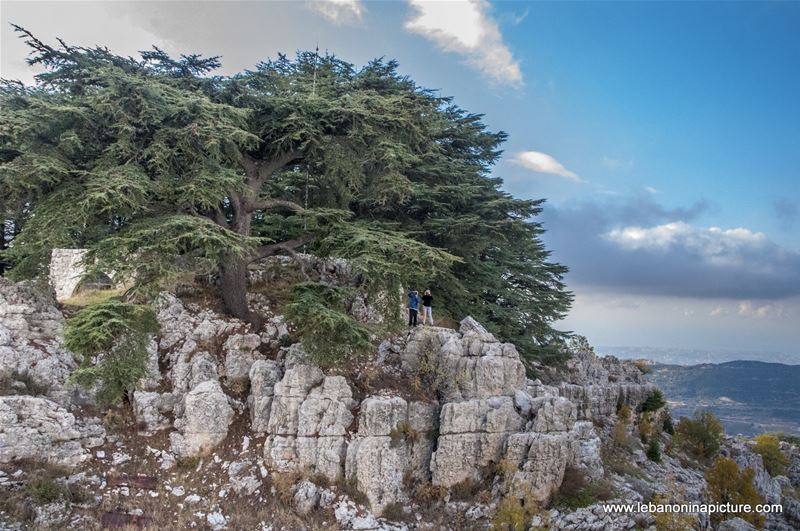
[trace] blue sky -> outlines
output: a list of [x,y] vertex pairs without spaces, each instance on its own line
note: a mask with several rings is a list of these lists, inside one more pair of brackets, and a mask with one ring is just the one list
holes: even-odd
[[504,157],[493,171],[516,196],[549,199],[543,217],[554,258],[572,267],[567,280],[577,296],[574,310],[562,326],[586,334],[594,344],[773,350],[800,354],[800,203],[800,69],[796,68],[800,41],[800,3],[644,2],[375,2],[344,0],[315,2],[152,2],[140,3],[2,2],[2,77],[30,80],[33,73],[23,62],[26,51],[9,29],[8,22],[21,24],[46,40],[59,36],[78,44],[102,44],[127,55],[156,44],[173,53],[221,54],[226,74],[280,53],[319,46],[359,65],[378,55],[393,58],[421,85],[440,90],[466,109],[484,114],[487,125],[510,134]]

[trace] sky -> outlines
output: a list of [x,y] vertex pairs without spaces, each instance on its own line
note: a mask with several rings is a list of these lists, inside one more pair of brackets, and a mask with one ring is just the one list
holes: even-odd
[[278,54],[317,47],[360,66],[375,57],[397,58],[401,71],[472,112],[483,114],[486,125],[509,134],[502,159],[491,171],[514,196],[548,200],[540,218],[553,259],[570,267],[566,280],[576,299],[572,312],[558,327],[586,335],[592,344],[785,352],[800,356],[800,94],[799,44],[800,2],[556,2],[420,1],[373,2],[357,0],[276,2],[0,2],[0,75],[30,83],[36,71],[24,64],[27,50],[9,25],[20,24],[51,43],[57,36],[72,44],[103,45],[122,55],[134,55],[154,44],[173,54],[196,53],[222,56],[221,74],[232,74]]

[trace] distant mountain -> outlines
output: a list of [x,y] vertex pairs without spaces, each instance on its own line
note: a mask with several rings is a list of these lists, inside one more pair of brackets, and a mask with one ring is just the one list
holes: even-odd
[[601,355],[612,355],[622,359],[634,359],[645,358],[658,363],[684,365],[710,364],[714,363],[718,364],[732,361],[747,360],[781,363],[791,365],[800,365],[800,352],[793,353],[761,351],[742,351],[710,350],[686,348],[611,346],[595,347],[596,352]]
[[791,365],[753,361],[733,361],[719,364],[703,364],[690,366],[657,364],[652,365],[648,379],[659,386],[664,392],[676,417],[692,414],[695,409],[702,408],[711,410],[724,421],[727,433],[751,435],[768,431],[800,432],[800,365]]

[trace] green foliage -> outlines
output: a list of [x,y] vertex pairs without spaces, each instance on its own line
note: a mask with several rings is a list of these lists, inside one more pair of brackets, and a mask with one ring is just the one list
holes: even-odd
[[113,298],[98,304],[84,308],[67,321],[65,329],[65,346],[83,357],[80,366],[71,376],[72,381],[88,388],[98,385],[97,398],[102,404],[113,404],[123,399],[126,393],[134,389],[138,381],[147,375],[146,363],[148,358],[147,348],[148,336],[159,331],[153,310],[148,306],[126,303]]
[[55,480],[47,478],[42,478],[30,482],[26,487],[29,494],[37,504],[45,504],[54,502],[68,497],[69,493],[68,489],[61,483]]
[[752,448],[752,450],[762,456],[765,467],[771,476],[783,475],[789,462],[788,457],[781,451],[779,438],[772,434],[761,434],[755,438],[755,444]]
[[673,422],[671,415],[667,414],[664,419],[663,424],[663,431],[671,435],[675,435],[675,430]]
[[657,463],[661,462],[661,451],[659,442],[656,437],[651,437],[648,445],[646,451],[646,456],[652,461]]
[[[710,500],[715,503],[722,504],[742,505],[748,504],[752,507],[764,503],[763,497],[759,494],[754,485],[755,472],[751,467],[741,471],[734,460],[727,458],[719,458],[705,473],[707,488]],[[712,513],[711,518],[712,522],[716,524],[726,519],[737,517],[742,518],[758,528],[763,528],[765,517],[756,511],[749,512],[737,512],[733,513],[725,512]]]
[[[0,86],[0,196],[5,198],[20,230],[4,255],[17,279],[43,274],[53,247],[88,247],[87,264],[133,286],[131,292],[146,299],[182,275],[220,275],[220,296],[229,311],[251,322],[244,289],[248,262],[271,254],[289,253],[305,243],[313,253],[350,259],[373,296],[383,292],[382,306],[391,321],[400,287],[431,288],[437,304],[453,316],[473,315],[503,340],[514,342],[527,360],[550,352],[558,359],[564,334],[552,327],[568,311],[572,298],[562,279],[568,269],[552,261],[540,238],[544,229],[536,220],[544,200],[518,200],[502,190],[502,180],[489,176],[507,135],[488,131],[480,115],[471,114],[399,73],[396,61],[374,60],[360,69],[333,56],[302,52],[292,59],[283,56],[231,77],[207,75],[220,64],[218,59],[189,55],[174,60],[160,50],[144,52],[139,59],[117,56],[105,48],[51,47],[19,27],[32,51],[29,62],[44,68],[33,88],[10,82]],[[309,332],[304,342],[322,358],[338,358],[365,345],[366,331],[343,317],[341,297],[300,286],[291,311],[305,329],[316,323],[335,335],[323,340],[323,332]],[[346,341],[334,354],[331,341]]]
[[651,394],[650,394],[641,407],[641,412],[652,412],[657,410],[666,405],[663,394],[660,390],[656,390]]
[[318,283],[307,282],[294,285],[292,300],[285,308],[285,318],[297,330],[296,337],[301,340],[305,348],[315,362],[323,366],[329,366],[350,358],[350,357],[371,347],[369,330],[347,314],[345,304],[353,292],[346,288]]
[[707,411],[696,411],[693,419],[684,417],[679,420],[675,430],[675,444],[692,456],[698,459],[709,459],[715,456],[719,451],[721,438],[724,432],[723,426],[717,417]]

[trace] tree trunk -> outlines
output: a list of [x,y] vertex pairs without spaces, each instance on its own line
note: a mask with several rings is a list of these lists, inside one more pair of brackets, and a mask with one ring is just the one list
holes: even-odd
[[260,328],[262,323],[259,316],[249,310],[247,300],[247,261],[240,257],[229,256],[221,266],[220,285],[220,294],[227,312],[233,316],[243,320],[251,325],[256,333]]

